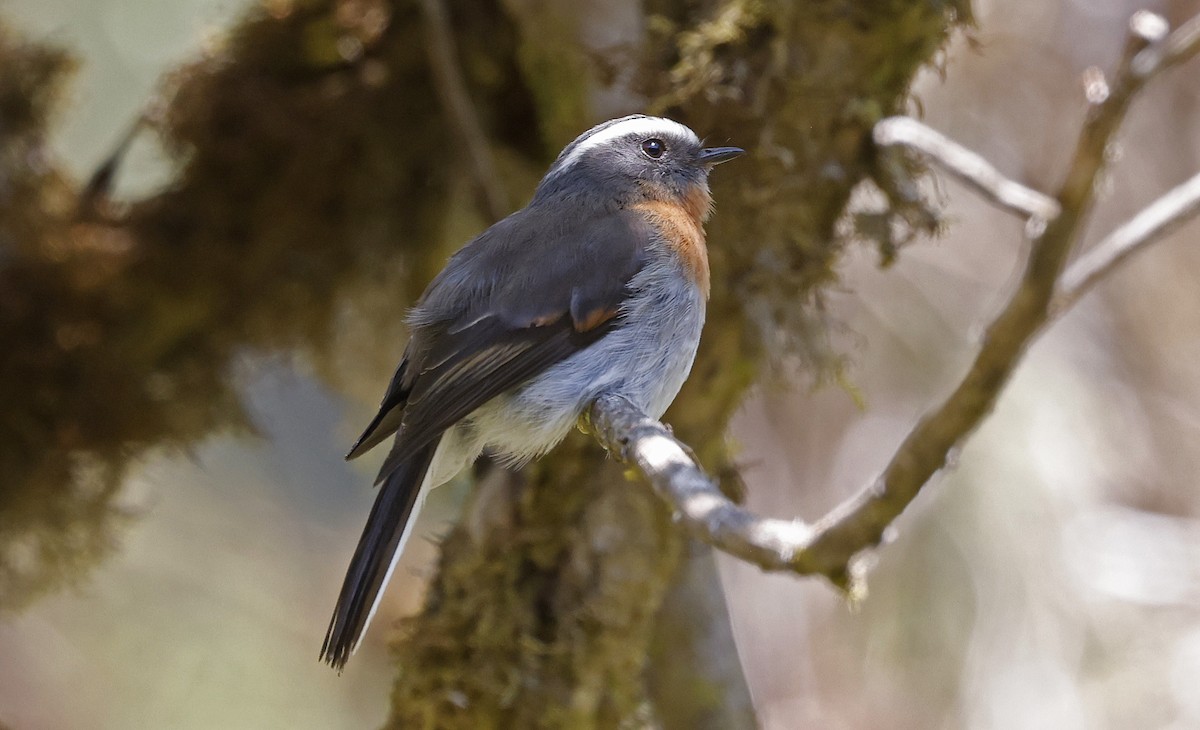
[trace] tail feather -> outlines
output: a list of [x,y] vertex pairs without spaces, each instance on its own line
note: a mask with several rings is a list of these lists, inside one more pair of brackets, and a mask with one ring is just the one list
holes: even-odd
[[321,659],[340,672],[356,649],[371,620],[403,546],[411,532],[426,476],[439,439],[435,439],[387,475],[373,506],[344,580],[321,650]]

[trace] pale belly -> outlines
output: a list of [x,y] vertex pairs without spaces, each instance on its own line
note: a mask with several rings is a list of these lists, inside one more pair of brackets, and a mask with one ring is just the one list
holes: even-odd
[[677,395],[693,364],[704,320],[705,302],[697,290],[690,286],[666,287],[651,287],[655,294],[637,297],[630,302],[623,324],[591,347],[554,366],[518,390],[485,404],[469,420],[482,445],[516,462],[540,455],[560,441],[575,425],[580,414],[600,393],[610,392],[622,395],[655,419],[660,417]]

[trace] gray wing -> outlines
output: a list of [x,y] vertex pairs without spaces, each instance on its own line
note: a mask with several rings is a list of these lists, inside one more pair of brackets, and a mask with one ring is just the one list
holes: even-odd
[[346,457],[355,458],[396,432],[396,441],[380,473],[380,480],[448,428],[497,395],[514,388],[605,336],[620,324],[621,305],[629,295],[628,283],[644,264],[653,231],[639,215],[625,210],[571,223],[551,231],[526,209],[493,226],[457,253],[426,291],[410,317],[414,332],[378,413]]

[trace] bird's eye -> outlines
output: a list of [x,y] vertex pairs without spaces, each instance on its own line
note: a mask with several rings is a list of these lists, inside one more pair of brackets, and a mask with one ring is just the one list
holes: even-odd
[[660,159],[664,153],[666,148],[664,143],[661,139],[655,138],[651,138],[644,140],[641,144],[641,149],[647,156],[653,159]]

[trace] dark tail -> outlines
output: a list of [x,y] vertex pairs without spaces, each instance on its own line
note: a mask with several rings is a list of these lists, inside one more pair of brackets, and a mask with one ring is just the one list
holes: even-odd
[[346,575],[321,651],[321,659],[340,672],[357,646],[369,623],[399,553],[410,529],[421,487],[440,439],[435,439],[387,476],[376,499]]

